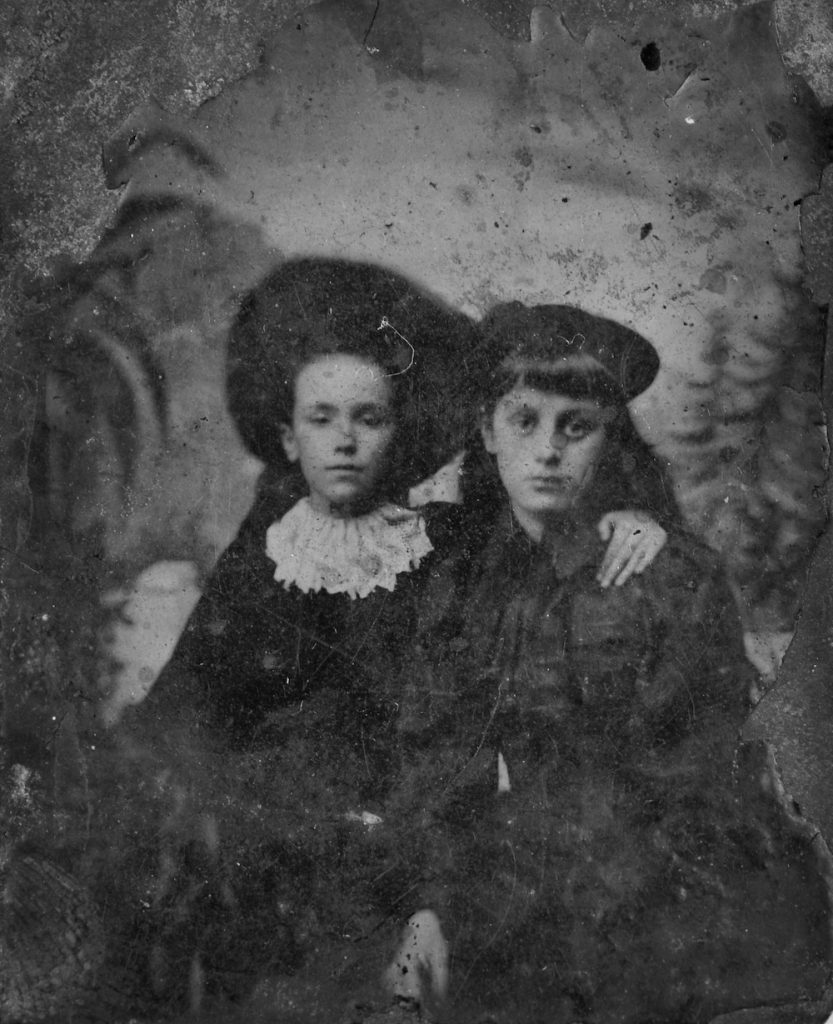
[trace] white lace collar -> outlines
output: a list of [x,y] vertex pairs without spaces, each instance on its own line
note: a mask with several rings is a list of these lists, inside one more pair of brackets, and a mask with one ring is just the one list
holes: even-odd
[[266,534],[266,554],[277,566],[273,577],[287,589],[292,583],[305,593],[323,591],[333,594],[344,593],[353,598],[364,598],[378,587],[393,591],[398,573],[413,571],[433,548],[425,530],[424,520],[421,513],[388,503],[358,518],[337,518],[315,511],[305,497],[279,520],[269,527]]

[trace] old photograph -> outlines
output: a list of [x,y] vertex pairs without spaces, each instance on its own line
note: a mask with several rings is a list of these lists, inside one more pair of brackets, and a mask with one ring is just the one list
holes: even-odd
[[266,0],[156,0],[148,7],[15,1],[0,16],[6,40],[2,303],[4,411],[0,1020],[15,1024],[185,1021],[344,1024],[826,1024],[833,1016],[832,554],[828,533],[828,306],[831,290],[833,17],[821,0],[616,2],[543,6],[506,0],[336,0],[294,7]]

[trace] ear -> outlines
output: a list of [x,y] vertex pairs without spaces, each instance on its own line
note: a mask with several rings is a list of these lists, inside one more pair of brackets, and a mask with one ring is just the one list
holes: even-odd
[[491,454],[495,454],[495,443],[493,425],[493,415],[489,415],[483,407],[480,412],[480,430],[485,449]]
[[299,457],[299,451],[296,438],[292,427],[286,423],[280,423],[279,428],[281,442],[288,460],[292,463],[298,462]]

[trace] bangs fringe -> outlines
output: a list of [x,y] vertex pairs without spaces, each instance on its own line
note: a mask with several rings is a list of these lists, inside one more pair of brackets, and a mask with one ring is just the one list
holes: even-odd
[[584,365],[513,365],[500,367],[491,380],[486,405],[492,409],[501,397],[517,387],[525,387],[548,394],[562,395],[573,400],[590,400],[605,406],[625,407],[627,403],[624,392],[615,379],[600,365],[594,361],[589,361]]

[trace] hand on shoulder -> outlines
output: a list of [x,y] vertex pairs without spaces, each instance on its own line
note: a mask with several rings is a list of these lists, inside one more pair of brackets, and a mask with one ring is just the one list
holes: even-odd
[[609,542],[601,565],[598,570],[597,579],[603,589],[613,586],[620,587],[634,575],[641,574],[649,566],[664,547],[668,538],[666,530],[647,513],[639,510],[617,510],[606,513],[599,522],[597,527],[601,540]]

